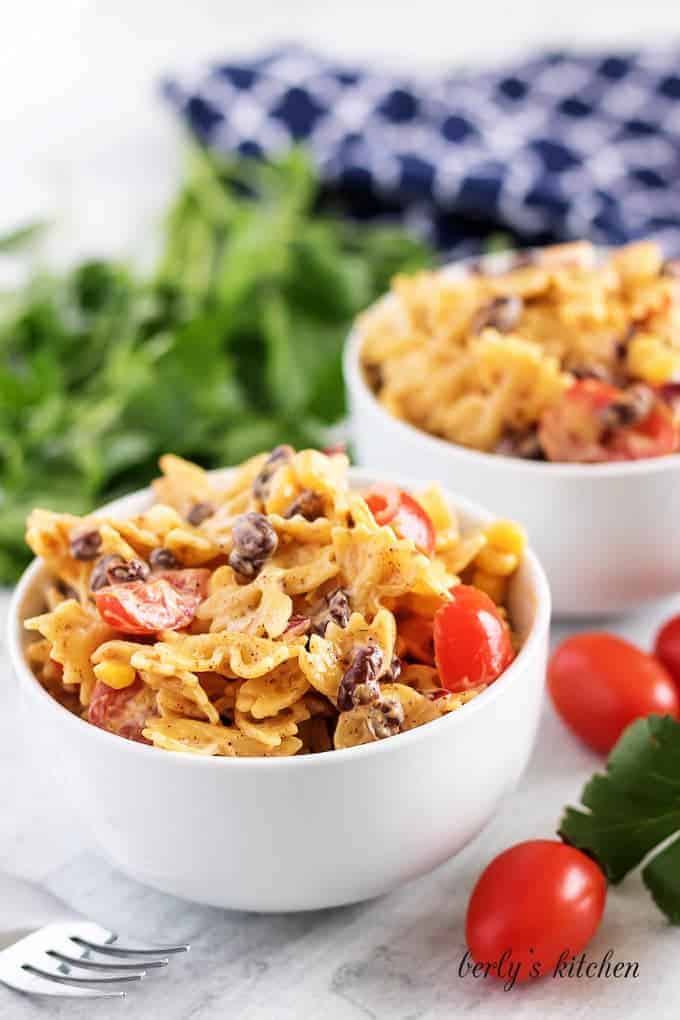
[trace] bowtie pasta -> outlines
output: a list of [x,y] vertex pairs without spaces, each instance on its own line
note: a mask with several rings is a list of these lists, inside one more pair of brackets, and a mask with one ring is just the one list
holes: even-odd
[[591,462],[637,459],[676,452],[680,446],[680,260],[664,261],[659,247],[651,242],[636,242],[599,259],[589,242],[576,242],[518,254],[505,272],[485,271],[486,262],[470,266],[466,274],[442,270],[396,277],[389,299],[372,306],[359,320],[362,365],[367,381],[388,412],[431,434],[477,450],[540,460]]
[[[162,476],[153,486],[157,503],[128,520],[99,514],[82,518],[35,509],[28,520],[27,543],[45,562],[52,576],[45,589],[45,612],[24,622],[38,636],[28,647],[28,659],[44,687],[67,708],[104,730],[166,750],[228,756],[286,756],[345,748],[380,740],[456,711],[493,681],[515,654],[503,604],[509,581],[521,561],[524,539],[519,527],[503,521],[464,534],[453,510],[435,486],[414,497],[392,486],[377,486],[362,494],[349,488],[346,455],[281,447],[245,462],[223,482],[172,454],[161,458]],[[435,632],[444,609],[449,610],[461,602],[460,632],[445,623],[446,668],[438,669]],[[493,667],[485,661],[482,636],[469,617],[469,598],[496,630]]]

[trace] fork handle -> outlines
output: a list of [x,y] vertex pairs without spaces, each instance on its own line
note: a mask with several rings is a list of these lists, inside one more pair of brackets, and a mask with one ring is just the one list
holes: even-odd
[[0,873],[0,950],[7,942],[9,937],[16,938],[17,933],[28,933],[49,924],[80,919],[80,915],[68,908],[63,902],[43,888],[22,879]]

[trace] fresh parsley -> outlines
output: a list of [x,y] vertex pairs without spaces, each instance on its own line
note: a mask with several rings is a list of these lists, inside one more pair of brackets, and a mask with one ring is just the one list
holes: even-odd
[[565,841],[592,856],[599,863],[610,882],[617,883],[647,858],[642,871],[642,878],[658,906],[673,924],[680,924],[680,723],[669,717],[651,716],[637,721],[626,730],[609,756],[605,774],[594,774],[581,793],[582,808],[568,807],[558,831]]
[[[130,267],[107,259],[84,262],[65,275],[37,273],[24,288],[0,295],[0,583],[12,583],[30,555],[23,542],[24,518],[33,505],[82,514],[111,498],[147,483],[156,471],[157,456],[168,449],[210,467],[235,462],[276,444],[324,445],[328,427],[344,415],[344,391],[340,365],[343,342],[353,317],[386,288],[393,273],[429,263],[428,249],[401,229],[355,223],[320,210],[320,186],[305,155],[295,150],[273,164],[245,161],[221,164],[199,149],[192,151],[189,172],[168,214],[161,252],[153,273],[144,275]],[[36,241],[43,225],[34,224],[0,240],[0,258]]]

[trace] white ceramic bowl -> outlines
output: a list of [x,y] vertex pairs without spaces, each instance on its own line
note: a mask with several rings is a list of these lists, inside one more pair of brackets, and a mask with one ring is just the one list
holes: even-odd
[[[114,736],[70,714],[42,689],[25,661],[23,619],[41,610],[41,583],[46,569],[35,561],[20,579],[9,614],[9,646],[21,693],[23,726],[31,728],[31,743],[76,805],[101,848],[114,865],[137,880],[181,897],[221,907],[260,911],[285,911],[330,907],[376,896],[440,864],[467,844],[493,816],[521,776],[534,741],[543,690],[551,600],[545,576],[534,555],[529,551],[510,588],[510,611],[524,644],[515,661],[494,685],[458,712],[419,728],[375,744],[296,758],[206,758],[155,749]],[[148,489],[112,504],[112,511],[122,517],[139,512],[152,501]],[[456,498],[465,525],[490,519],[487,513]],[[375,478],[355,469],[352,484],[369,485]]]
[[[348,337],[344,357],[344,370],[350,405],[352,437],[360,465],[378,465],[422,479],[435,479],[445,486],[463,492],[501,515],[522,522],[548,576],[556,617],[606,616],[631,610],[644,603],[680,591],[680,458],[678,454],[634,462],[584,465],[537,462],[474,451],[429,434],[387,413],[365,382],[359,359],[362,336],[357,328]],[[506,268],[507,255],[489,256],[483,262],[490,270]],[[465,271],[465,262],[445,269],[453,274]]]

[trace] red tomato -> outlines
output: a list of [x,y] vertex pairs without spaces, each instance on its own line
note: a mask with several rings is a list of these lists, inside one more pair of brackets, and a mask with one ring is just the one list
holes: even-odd
[[406,659],[430,666],[434,666],[434,648],[433,621],[425,617],[415,615],[401,618],[398,623],[398,635],[399,655]]
[[406,492],[393,485],[387,484],[380,484],[372,487],[364,497],[377,523],[381,525],[390,525],[401,537],[410,539],[423,551],[429,555],[435,550],[435,529],[429,516],[416,500]]
[[149,743],[142,735],[148,717],[154,713],[154,694],[138,677],[133,684],[126,688],[116,690],[99,681],[94,688],[88,711],[88,721],[94,725],[123,737],[140,742]]
[[453,601],[441,607],[434,616],[434,636],[435,658],[443,686],[454,693],[485,684],[490,684],[503,672],[514,658],[509,629],[491,598],[476,588],[461,584],[451,590]]
[[167,580],[176,590],[182,593],[200,596],[201,600],[206,597],[211,570],[205,568],[186,568],[156,572],[152,575],[154,580],[160,578]]
[[656,638],[654,649],[654,654],[670,674],[676,685],[680,688],[680,614],[668,620],[659,631]]
[[609,437],[603,432],[601,415],[607,406],[622,398],[623,391],[605,382],[594,379],[586,379],[575,382],[554,406],[544,412],[539,425],[539,438],[542,446],[550,460],[566,462],[597,462],[633,460],[664,455],[673,452],[678,446],[679,434],[671,410],[660,401],[656,402],[648,416],[637,424],[615,429]]
[[648,416],[636,426],[617,430],[609,447],[613,455],[610,459],[634,460],[666,455],[674,452],[678,446],[678,431],[671,410],[659,402],[654,407]]
[[152,634],[164,629],[175,630],[188,626],[205,595],[209,570],[202,569],[169,571],[155,576],[150,580],[124,583],[100,589],[94,595],[97,608],[102,619],[115,629],[128,634]]
[[588,745],[599,752],[609,752],[627,726],[636,719],[653,714],[668,714],[678,719],[680,712],[680,696],[665,668],[652,657],[621,638],[602,632],[577,634],[565,640],[554,652],[548,667],[548,685],[555,708],[568,726]]
[[546,840],[533,840],[517,844],[493,859],[479,878],[469,902],[466,920],[466,938],[471,955],[477,963],[487,964],[491,975],[507,981],[511,968],[517,968],[515,980],[521,982],[554,972],[563,953],[565,960],[581,952],[596,932],[603,913],[606,895],[606,881],[600,868],[582,852],[561,842]]

